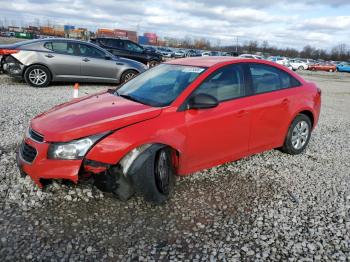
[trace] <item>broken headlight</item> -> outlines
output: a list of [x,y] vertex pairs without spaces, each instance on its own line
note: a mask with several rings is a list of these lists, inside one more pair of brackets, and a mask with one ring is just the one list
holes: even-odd
[[102,133],[104,134],[95,135],[88,137],[83,138],[64,143],[54,143],[50,144],[48,151],[48,158],[50,159],[73,160],[82,159],[86,154],[91,147],[100,139],[104,136],[106,135],[106,133]]

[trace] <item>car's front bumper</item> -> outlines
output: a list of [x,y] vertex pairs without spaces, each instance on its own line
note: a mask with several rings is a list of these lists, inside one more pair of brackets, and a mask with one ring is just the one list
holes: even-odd
[[[21,145],[17,151],[17,163],[19,168],[22,175],[29,175],[39,187],[44,187],[40,180],[43,179],[62,179],[69,180],[75,183],[78,183],[79,173],[83,160],[57,160],[47,159],[47,153],[49,145],[48,143],[42,143],[36,142],[29,138],[25,138]],[[29,162],[24,159],[22,146],[25,144],[29,145],[36,150],[36,155],[33,161]]]

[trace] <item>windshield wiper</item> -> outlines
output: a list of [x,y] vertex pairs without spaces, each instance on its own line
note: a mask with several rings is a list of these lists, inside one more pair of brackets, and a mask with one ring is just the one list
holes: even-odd
[[124,94],[121,94],[117,93],[117,95],[126,99],[139,103],[143,104],[145,103],[143,103],[139,100],[135,98],[132,96]]

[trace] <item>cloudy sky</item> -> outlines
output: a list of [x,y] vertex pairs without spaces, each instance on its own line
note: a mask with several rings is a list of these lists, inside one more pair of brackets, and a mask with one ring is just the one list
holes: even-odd
[[262,41],[266,40],[272,45],[283,47],[293,47],[299,49],[308,44],[321,48],[327,49],[339,43],[349,43],[350,37],[350,1],[342,0],[223,0],[194,0],[190,1],[180,0],[135,0],[129,1],[103,0],[0,0],[0,25],[12,23],[25,26],[29,23],[71,24],[96,30],[98,28],[118,28],[136,30],[140,33],[148,31],[155,32],[160,36],[181,37],[208,37],[213,43],[224,45],[234,43],[237,35],[239,42],[254,40]]

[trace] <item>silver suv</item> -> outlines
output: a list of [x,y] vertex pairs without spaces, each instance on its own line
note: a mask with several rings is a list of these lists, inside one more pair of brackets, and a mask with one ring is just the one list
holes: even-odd
[[35,87],[44,87],[49,85],[52,81],[79,82],[99,82],[114,83],[118,84],[127,81],[148,68],[143,64],[129,59],[117,57],[105,50],[91,43],[76,40],[51,38],[21,42],[11,45],[4,45],[0,46],[0,52],[3,56],[1,63],[4,72],[14,77],[23,79],[29,84]]

